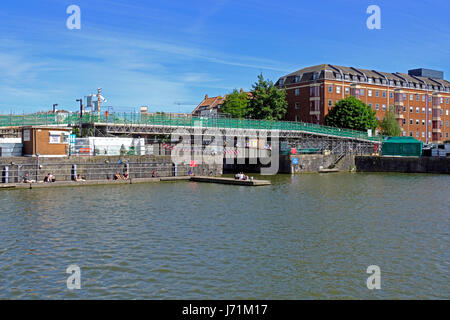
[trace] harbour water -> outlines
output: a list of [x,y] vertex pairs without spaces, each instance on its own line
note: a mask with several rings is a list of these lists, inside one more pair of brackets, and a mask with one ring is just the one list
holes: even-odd
[[[150,184],[0,191],[0,298],[23,299],[252,299],[450,299],[449,277],[450,257],[449,243],[450,191],[450,175],[369,174],[331,174],[283,175],[263,178],[272,180],[271,186],[257,188],[189,182],[154,183]],[[81,268],[81,290],[68,290],[66,268],[74,264]],[[378,265],[381,270],[381,290],[368,290],[366,283],[369,276],[366,272],[369,265]]]

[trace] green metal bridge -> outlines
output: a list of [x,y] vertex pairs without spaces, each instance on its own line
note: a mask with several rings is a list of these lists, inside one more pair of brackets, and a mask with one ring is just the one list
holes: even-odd
[[154,114],[148,115],[137,113],[113,113],[108,116],[104,115],[99,116],[91,114],[84,114],[80,119],[80,115],[76,113],[61,113],[59,114],[39,114],[17,115],[0,115],[0,129],[8,127],[31,126],[71,126],[75,127],[89,125],[98,128],[105,128],[104,132],[114,134],[168,134],[172,131],[178,128],[196,128],[194,127],[225,129],[231,129],[235,131],[263,131],[279,131],[282,137],[293,138],[299,134],[313,136],[327,137],[371,143],[380,143],[384,136],[370,136],[365,132],[347,129],[343,129],[300,122],[276,121],[243,119],[221,118],[203,118],[165,114]]

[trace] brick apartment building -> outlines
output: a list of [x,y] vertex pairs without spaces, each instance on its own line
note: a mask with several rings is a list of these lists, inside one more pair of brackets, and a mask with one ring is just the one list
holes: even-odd
[[450,118],[450,82],[443,79],[443,72],[424,69],[409,70],[408,74],[402,73],[391,73],[348,67],[344,67],[326,64],[305,68],[280,78],[276,84],[279,88],[285,88],[287,92],[288,108],[286,120],[291,121],[299,121],[322,124],[328,112],[332,109],[336,102],[349,96],[355,96],[373,109],[376,113],[377,119],[381,120],[390,107],[395,111],[396,117],[402,128],[404,136],[411,136],[423,141],[435,143],[450,140],[449,136],[450,130],[449,124]]

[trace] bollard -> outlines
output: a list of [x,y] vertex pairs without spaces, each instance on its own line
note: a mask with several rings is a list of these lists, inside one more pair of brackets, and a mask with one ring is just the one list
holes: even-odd
[[77,166],[78,165],[74,164],[72,166],[72,181],[75,181],[77,177]]
[[3,174],[2,174],[3,176],[2,183],[9,183],[9,166],[5,166],[3,170]]

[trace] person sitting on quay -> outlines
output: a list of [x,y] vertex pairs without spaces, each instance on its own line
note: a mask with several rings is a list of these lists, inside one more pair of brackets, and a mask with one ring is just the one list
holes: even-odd
[[189,170],[188,172],[188,176],[195,176],[195,175],[192,170]]
[[152,178],[157,178],[158,176],[157,172],[155,171],[157,170],[153,170],[152,174]]
[[36,181],[29,178],[29,174],[27,173],[25,173],[25,176],[23,178],[23,183],[35,183]]
[[50,173],[48,173],[45,177],[43,182],[45,183],[49,183],[56,182],[56,178]]
[[113,178],[115,180],[121,180],[122,179],[119,173],[120,172],[116,172]]
[[76,178],[75,176],[75,182],[82,182],[87,181],[83,178],[82,178],[80,174],[77,174]]
[[129,179],[129,175],[127,171],[125,171],[123,175],[123,180],[128,180]]

